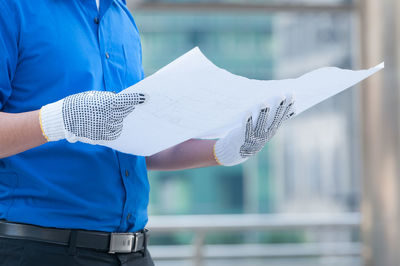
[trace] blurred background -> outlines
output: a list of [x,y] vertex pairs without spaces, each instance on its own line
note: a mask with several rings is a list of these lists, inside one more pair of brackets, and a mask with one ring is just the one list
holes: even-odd
[[211,61],[235,74],[257,79],[280,79],[297,77],[316,68],[327,66],[355,69],[369,68],[385,60],[387,69],[357,87],[353,88],[307,111],[286,124],[261,153],[244,164],[236,167],[216,167],[176,172],[151,172],[149,177],[151,185],[150,219],[149,226],[152,231],[150,250],[158,266],[199,265],[262,265],[353,266],[370,265],[389,266],[400,265],[400,244],[399,151],[399,70],[400,2],[395,0],[155,0],[127,0],[141,34],[143,50],[143,62],[146,75],[150,75],[197,45]]

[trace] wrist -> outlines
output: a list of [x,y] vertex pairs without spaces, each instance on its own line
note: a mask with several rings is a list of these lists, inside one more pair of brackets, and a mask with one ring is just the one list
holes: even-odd
[[215,160],[218,165],[223,165],[218,158],[216,154],[215,148],[216,144],[217,143],[214,143],[213,148],[213,156]]
[[41,108],[39,112],[39,120],[43,136],[45,137],[47,141],[55,141],[60,140],[65,138],[65,132],[62,112],[63,104],[63,100],[59,100],[59,101],[46,105]]
[[217,141],[214,146],[214,156],[216,161],[219,165],[228,166],[232,166],[245,162],[248,158],[244,158],[240,155],[239,151],[240,147],[235,147],[238,145],[234,145],[229,141],[228,141],[224,138],[222,138]]

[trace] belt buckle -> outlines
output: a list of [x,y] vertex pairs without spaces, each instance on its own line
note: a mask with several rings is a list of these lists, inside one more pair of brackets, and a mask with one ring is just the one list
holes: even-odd
[[110,244],[109,253],[113,254],[116,253],[131,253],[134,245],[136,246],[136,244],[137,243],[133,243],[135,239],[133,238],[135,237],[133,233],[111,233]]
[[[135,241],[134,246],[132,252],[136,252],[142,250],[143,248],[143,240],[140,240],[146,236],[142,233],[138,232],[136,233],[134,233],[134,239]],[[139,243],[141,243],[142,244],[140,248],[139,247]]]

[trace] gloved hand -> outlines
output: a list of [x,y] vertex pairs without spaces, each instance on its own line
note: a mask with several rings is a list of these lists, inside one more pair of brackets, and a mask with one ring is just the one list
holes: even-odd
[[226,136],[218,140],[214,146],[214,156],[219,165],[230,166],[242,163],[262,149],[269,140],[273,137],[283,121],[287,120],[295,114],[293,108],[294,102],[293,97],[289,97],[282,100],[279,104],[272,112],[270,107],[263,107],[259,109],[259,115],[255,126],[254,128],[252,116],[248,117],[241,127],[234,129]]
[[46,105],[41,108],[39,117],[43,135],[45,136],[48,141],[56,141],[61,139],[65,139],[71,143],[79,141],[91,144],[103,144],[118,138],[122,131],[123,123],[123,119],[134,110],[136,106],[145,102],[146,98],[144,94],[139,93],[121,94],[105,91],[88,91],[69,96],[56,102]]

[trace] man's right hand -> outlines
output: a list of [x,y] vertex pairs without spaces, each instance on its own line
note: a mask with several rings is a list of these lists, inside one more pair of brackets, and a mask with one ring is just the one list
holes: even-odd
[[146,96],[140,93],[118,94],[106,91],[89,91],[72,95],[54,103],[46,105],[41,108],[39,117],[42,131],[47,141],[56,141],[62,139],[66,139],[71,143],[79,141],[91,144],[103,144],[118,138],[122,131],[123,123],[123,119],[134,110],[136,106],[146,102]]

